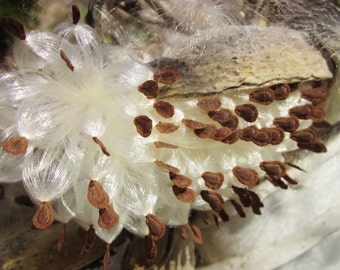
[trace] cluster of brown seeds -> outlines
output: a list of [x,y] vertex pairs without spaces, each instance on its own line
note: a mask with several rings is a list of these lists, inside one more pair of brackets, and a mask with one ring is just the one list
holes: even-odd
[[[251,142],[259,146],[276,145],[282,143],[285,137],[285,133],[289,133],[289,137],[296,142],[298,147],[316,152],[324,152],[326,149],[312,128],[299,129],[300,120],[311,119],[314,124],[324,122],[325,110],[317,104],[321,102],[327,97],[326,85],[301,91],[301,97],[313,103],[291,108],[286,117],[278,117],[273,120],[272,126],[259,128],[255,125],[251,125],[244,128],[239,128],[239,117],[249,123],[255,122],[259,114],[259,109],[255,104],[268,105],[274,102],[286,99],[290,93],[298,88],[298,84],[282,84],[253,91],[248,95],[251,103],[247,103],[235,106],[234,111],[227,108],[223,108],[221,100],[217,97],[199,100],[197,106],[205,112],[215,123],[205,123],[191,119],[182,119],[181,123],[188,129],[193,131],[194,135],[202,139],[209,139],[226,144],[233,144],[240,140]],[[260,181],[258,173],[255,169],[235,166],[232,170],[234,176],[243,187],[233,185],[232,190],[238,198],[231,196],[230,201],[241,218],[246,216],[246,208],[251,208],[254,214],[261,214],[260,209],[264,206],[259,197],[255,192],[249,189]],[[223,221],[228,221],[229,217],[224,208],[224,198],[217,192],[224,184],[224,173],[205,171],[201,175],[207,189],[200,192],[199,196],[210,205],[216,225],[219,217]],[[156,159],[155,164],[169,172],[169,177],[172,182],[172,189],[176,198],[184,203],[193,203],[196,199],[196,192],[190,188],[193,180],[184,175],[180,174],[180,169]],[[156,99],[159,92],[158,83],[170,84],[177,80],[179,72],[173,67],[166,66],[155,71],[154,81],[148,81],[141,85],[138,90],[148,98]],[[284,163],[275,161],[264,161],[259,164],[260,169],[266,173],[266,177],[273,185],[284,189],[288,189],[288,184],[294,185],[298,183],[286,174],[286,167]],[[144,137],[148,137],[151,133],[153,126],[152,120],[144,115],[135,117],[135,125],[138,133]],[[166,101],[154,101],[154,108],[159,115],[165,118],[171,118],[174,114],[174,106]],[[160,122],[154,126],[160,134],[169,134],[177,130],[181,126],[166,122]],[[198,243],[202,241],[198,227],[193,229],[193,225],[188,224],[184,226],[179,226],[178,231],[182,237],[186,238],[186,228],[192,231],[193,237]],[[153,144],[158,148],[178,149],[178,146],[164,142],[157,141]],[[148,238],[147,248],[149,248],[150,258],[155,254],[155,244]]]
[[108,195],[105,191],[102,186],[99,182],[95,180],[91,180],[88,187],[88,192],[87,196],[89,203],[99,210],[98,225],[103,228],[106,229],[110,229],[114,227],[119,221],[119,217],[118,215],[110,204],[110,200]]

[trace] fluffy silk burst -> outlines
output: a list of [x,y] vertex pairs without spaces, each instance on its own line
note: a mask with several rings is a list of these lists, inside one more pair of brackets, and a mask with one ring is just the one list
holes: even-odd
[[[233,26],[214,5],[207,5],[206,13],[215,15],[204,23],[204,27],[187,27],[188,20],[181,24],[184,34],[169,32],[157,53],[143,52],[142,56],[121,47],[104,44],[93,29],[79,22],[79,10],[73,6],[73,25],[67,25],[57,34],[35,30],[26,34],[21,24],[6,17],[1,22],[16,38],[13,50],[13,70],[0,76],[0,121],[2,149],[0,155],[0,182],[22,181],[29,196],[38,207],[32,221],[35,227],[46,230],[56,219],[64,223],[74,219],[86,229],[94,232],[107,243],[111,243],[124,228],[136,235],[146,237],[146,256],[149,263],[155,262],[157,255],[156,242],[163,237],[167,226],[189,231],[196,244],[202,244],[201,231],[189,221],[191,211],[209,211],[216,222],[229,220],[229,214],[244,217],[250,213],[261,214],[264,199],[276,186],[285,189],[298,183],[288,174],[283,153],[299,149],[320,153],[326,152],[326,147],[315,130],[330,125],[323,105],[329,94],[329,86],[333,75],[320,53],[306,42],[307,36],[296,31],[280,27]],[[191,18],[194,22],[199,21],[200,15],[194,12]],[[284,30],[285,42],[279,42]]]

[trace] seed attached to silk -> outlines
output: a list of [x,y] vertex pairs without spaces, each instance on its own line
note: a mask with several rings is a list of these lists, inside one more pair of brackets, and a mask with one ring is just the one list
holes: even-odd
[[196,193],[194,190],[187,188],[181,188],[174,185],[172,188],[173,190],[174,195],[178,198],[177,199],[184,203],[191,203],[195,202],[196,198]]
[[54,212],[52,207],[49,202],[42,202],[38,207],[33,217],[32,222],[33,226],[38,229],[46,229],[51,226],[54,220]]
[[105,229],[110,229],[114,227],[119,221],[119,217],[117,213],[116,213],[111,205],[108,205],[107,207],[99,209],[99,213],[98,224],[99,226]]
[[244,119],[245,121],[250,122],[255,122],[258,116],[258,111],[257,107],[252,104],[242,104],[244,105],[239,105],[235,107],[235,111],[237,115]]
[[249,186],[255,185],[259,180],[259,178],[258,174],[254,169],[248,168],[243,168],[239,166],[237,166],[232,169],[233,173],[238,180],[238,181],[244,185]]
[[137,131],[142,137],[146,137],[150,136],[152,129],[152,120],[148,117],[145,115],[141,115],[134,118],[134,123],[136,127]]
[[157,82],[156,82],[153,80],[149,80],[147,81],[146,81],[142,84],[138,86],[138,91],[144,94],[147,98],[148,99],[152,99],[156,98],[159,93],[159,88]]
[[197,105],[202,109],[208,112],[214,111],[218,110],[221,106],[221,102],[219,98],[211,98],[213,99],[205,100],[200,100]]
[[176,82],[179,77],[179,71],[177,68],[170,66],[165,66],[161,68],[154,71],[153,79],[157,82],[164,84],[171,84],[175,82]]
[[249,100],[262,105],[267,105],[271,104],[274,100],[275,98],[275,94],[273,90],[269,88],[262,88],[264,89],[259,89],[253,92],[249,95]]
[[180,174],[176,174],[172,172],[169,172],[169,174],[170,178],[174,185],[180,188],[185,188],[189,187],[192,183],[192,180],[189,178],[185,176]]
[[174,106],[168,102],[162,101],[158,101],[154,103],[153,107],[157,112],[160,115],[165,118],[171,118],[174,114]]
[[95,180],[91,180],[88,187],[88,192],[87,196],[88,200],[95,208],[102,209],[108,207],[109,205],[110,200],[108,195],[105,191],[102,186],[99,182]]
[[149,213],[146,217],[146,223],[149,229],[149,235],[156,241],[157,241],[164,237],[166,229],[165,225],[157,216],[150,214]]
[[2,143],[2,150],[6,152],[15,155],[22,155],[26,153],[28,145],[28,140],[24,137],[16,136],[18,137],[14,137],[7,140]]
[[222,185],[224,181],[224,175],[221,173],[208,172],[204,172],[202,175],[202,177],[204,181],[206,186],[211,189],[213,190],[217,190],[217,189],[221,188]]

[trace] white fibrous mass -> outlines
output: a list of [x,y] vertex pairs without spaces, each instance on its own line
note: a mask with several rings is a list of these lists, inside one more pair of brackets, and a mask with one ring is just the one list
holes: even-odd
[[[180,226],[188,224],[191,211],[208,211],[223,222],[238,213],[242,218],[250,213],[261,214],[262,200],[274,187],[286,189],[300,181],[289,176],[284,153],[299,149],[320,153],[326,152],[326,147],[316,130],[332,123],[323,105],[330,93],[332,74],[325,60],[319,51],[309,44],[308,36],[289,28],[270,26],[231,26],[220,13],[219,9],[208,10],[215,16],[200,29],[186,33],[187,20],[182,34],[170,32],[157,52],[143,51],[144,59],[132,49],[106,44],[91,27],[76,21],[55,34],[38,30],[27,32],[25,37],[17,33],[13,53],[13,69],[0,76],[0,105],[1,120],[0,182],[22,181],[27,192],[38,208],[32,224],[41,229],[49,227],[55,218],[64,223],[73,219],[86,229],[93,228],[97,235],[108,243],[112,242],[124,228],[139,236],[148,236],[152,247],[164,234],[164,226]],[[188,225],[189,230],[199,230],[193,225]],[[153,255],[147,254],[149,260],[154,260]],[[222,21],[218,28],[212,24]]]

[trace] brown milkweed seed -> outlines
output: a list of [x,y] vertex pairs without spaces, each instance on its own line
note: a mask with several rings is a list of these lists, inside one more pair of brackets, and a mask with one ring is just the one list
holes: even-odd
[[202,129],[206,127],[208,125],[194,120],[186,119],[182,119],[182,123],[188,127],[189,128],[194,130],[198,129]]
[[52,207],[49,202],[47,202],[45,201],[40,204],[33,217],[32,222],[33,226],[38,229],[45,229],[51,226],[54,220],[54,212]]
[[205,185],[209,188],[213,190],[215,190],[219,189],[222,185],[224,181],[224,175],[221,173],[208,172],[204,172],[202,175],[202,177],[205,183]]
[[146,137],[150,136],[152,129],[152,120],[148,117],[145,115],[141,115],[134,118],[134,123],[136,127],[137,131],[142,137]]
[[307,100],[312,102],[313,104],[320,103],[326,100],[327,97],[329,93],[327,88],[327,84],[326,82],[323,86],[309,89],[303,90],[301,92],[301,97]]
[[182,188],[175,186],[172,187],[175,197],[176,195],[177,199],[185,203],[191,203],[195,202],[196,198],[196,193],[194,190],[187,188]]
[[205,100],[200,100],[197,105],[202,109],[209,112],[218,110],[220,108],[221,104],[221,102],[219,98],[211,98],[213,99]]
[[298,131],[291,133],[290,138],[295,141],[301,143],[308,143],[315,142],[317,138],[317,135],[315,131],[309,128],[305,129],[299,130]]
[[306,104],[308,105],[297,106],[290,109],[289,110],[288,112],[290,116],[295,116],[300,119],[309,119],[312,117],[313,113],[313,106],[310,104]]
[[157,141],[156,141],[152,144],[154,144],[156,148],[163,148],[174,149],[178,149],[179,147],[179,146],[163,142]]
[[227,127],[231,129],[232,130],[236,130],[238,126],[239,122],[238,117],[236,115],[232,115],[227,121],[221,124],[223,127]]
[[269,139],[269,143],[273,145],[277,145],[281,143],[284,139],[284,133],[281,129],[277,128],[262,128],[261,130],[265,131],[269,136],[270,140]]
[[222,127],[224,128],[220,128],[216,130],[216,132],[212,138],[213,139],[217,141],[221,141],[225,140],[228,136],[232,134],[232,130],[231,129],[227,127]]
[[277,127],[280,128],[286,132],[295,132],[299,127],[299,121],[297,117],[296,116],[293,116],[289,117],[278,117],[273,120],[273,124]]
[[323,143],[317,141],[315,142],[298,142],[297,145],[300,149],[304,149],[317,153],[323,153],[327,152],[327,149]]
[[171,133],[175,131],[180,127],[171,123],[166,123],[160,122],[155,126],[158,131],[163,134],[167,134]]
[[142,83],[142,84],[138,86],[138,91],[145,95],[147,98],[148,99],[152,99],[156,98],[159,93],[159,88],[157,82],[156,82],[153,80],[148,80]]
[[251,141],[253,140],[253,136],[255,135],[258,130],[258,128],[254,125],[247,127],[243,129],[242,130],[241,136],[240,138],[245,141]]
[[110,229],[114,227],[119,221],[119,217],[117,213],[114,210],[111,205],[108,205],[107,207],[99,209],[99,213],[98,224],[99,226],[105,229]]
[[153,77],[154,80],[160,83],[165,84],[171,84],[175,82],[179,77],[179,71],[177,68],[170,66],[165,66],[161,68],[156,70],[155,71]]
[[187,226],[187,227],[192,238],[195,243],[201,245],[203,244],[203,239],[202,234],[199,228],[196,226],[192,224],[188,223]]
[[14,137],[7,140],[2,143],[2,150],[6,152],[15,155],[22,155],[26,153],[28,145],[28,140],[24,137],[16,136],[18,137]]
[[60,52],[61,59],[62,58],[64,60],[68,68],[72,71],[74,71],[74,67],[72,63],[68,57],[62,49]]
[[239,105],[235,107],[235,111],[237,115],[244,119],[244,120],[248,122],[255,122],[258,116],[258,112],[257,107],[252,104],[242,104],[244,105]]
[[88,187],[88,192],[87,196],[88,200],[95,208],[100,209],[108,207],[109,205],[110,200],[108,195],[105,191],[102,186],[99,182],[95,180],[91,180]]
[[165,163],[161,161],[156,160],[156,161],[153,162],[157,165],[157,166],[165,169],[169,171],[169,172],[173,172],[175,174],[179,174],[180,170],[179,169],[175,167]]
[[72,14],[73,24],[76,25],[77,25],[80,19],[80,10],[78,5],[74,4],[73,6],[72,4]]
[[249,99],[254,102],[260,104],[264,105],[268,105],[272,103],[274,101],[275,95],[273,90],[269,88],[262,88],[264,89],[259,89],[249,94]]
[[248,168],[244,168],[237,166],[232,169],[233,173],[240,183],[241,183],[247,186],[255,185],[259,180],[259,177],[257,172],[253,169]]
[[202,190],[200,194],[202,198],[204,201],[208,202],[208,203],[212,209],[213,210],[217,212],[221,211],[224,207],[224,201],[222,197],[219,193],[211,191],[206,190]]
[[110,154],[107,150],[107,149],[100,139],[96,137],[93,137],[94,142],[98,144],[100,146],[102,151],[105,155],[110,156]]
[[172,172],[169,172],[169,174],[170,178],[174,185],[180,188],[185,188],[189,187],[192,183],[192,180],[189,178],[185,176],[180,174],[176,174]]
[[276,179],[276,180],[286,175],[286,171],[285,167],[283,163],[279,161],[264,161],[260,163],[260,168],[266,172],[272,179]]
[[229,216],[225,210],[226,209],[222,209],[222,210],[218,212],[219,215],[223,222],[225,222],[229,221]]
[[23,24],[22,23],[7,16],[5,16],[0,20],[0,24],[4,29],[12,34],[21,40],[25,40],[26,39],[26,35]]
[[242,130],[236,130],[234,131],[228,136],[223,140],[223,143],[229,144],[233,144],[237,142],[242,136],[243,132]]
[[171,118],[174,114],[174,106],[171,104],[167,102],[163,101],[156,101],[153,106],[155,110],[156,110],[158,114],[165,118]]
[[223,109],[221,109],[217,111],[210,111],[208,112],[208,116],[215,121],[216,121],[222,125],[228,121],[233,115],[233,114],[231,110],[222,108]]
[[215,135],[217,131],[217,129],[214,125],[208,124],[205,128],[199,129],[194,130],[195,133],[198,137],[203,139],[208,138],[214,138]]
[[289,85],[287,84],[281,84],[283,85],[278,85],[273,87],[272,89],[274,92],[275,100],[282,100],[286,99],[289,95],[291,91],[291,89]]
[[251,141],[256,144],[260,146],[265,146],[269,144],[270,142],[270,138],[269,133],[262,129],[258,130],[256,130],[255,134],[252,135]]
[[311,118],[314,124],[315,123],[320,123],[324,121],[324,116],[325,118],[326,113],[324,108],[320,106],[315,106],[317,107],[313,107],[312,117]]
[[149,235],[156,241],[157,241],[164,237],[166,229],[166,227],[164,223],[156,216],[151,214],[148,214],[146,217],[146,223],[149,229]]

